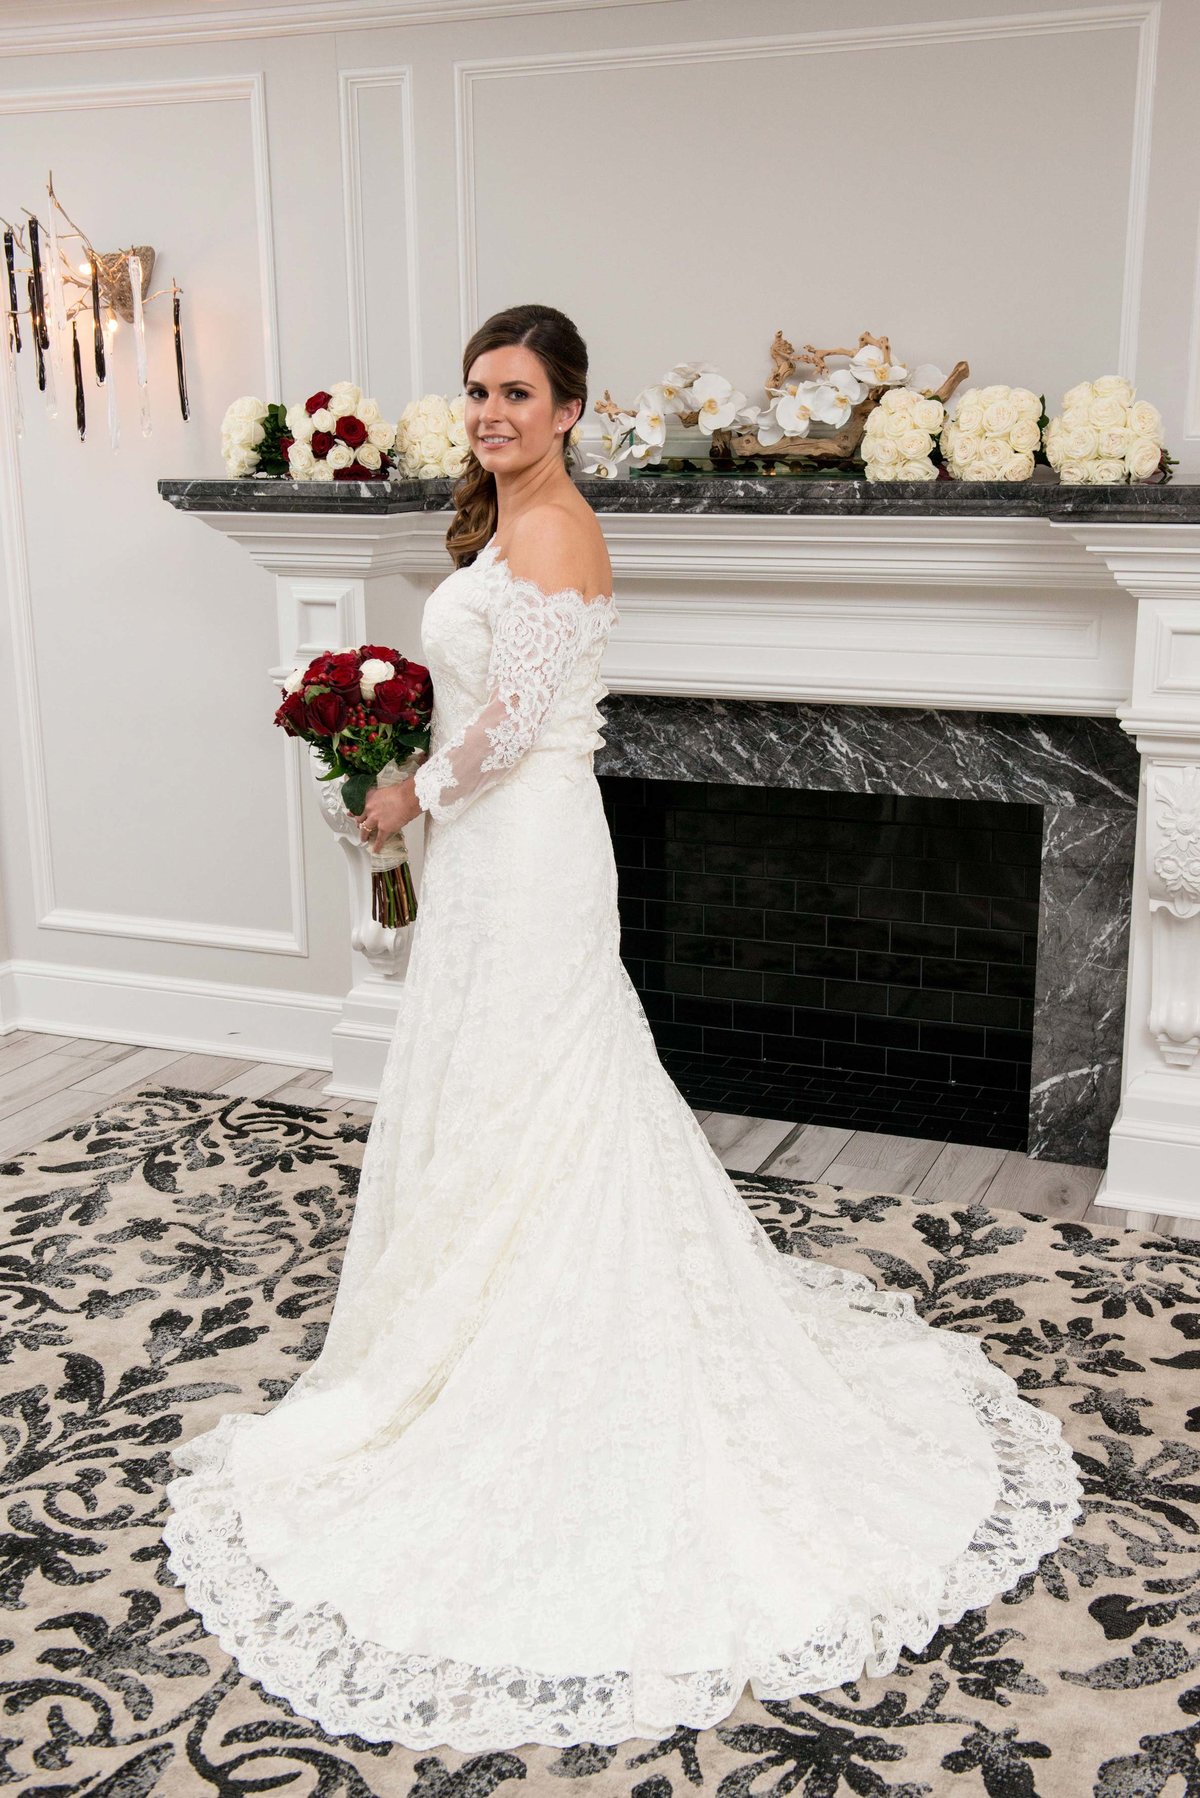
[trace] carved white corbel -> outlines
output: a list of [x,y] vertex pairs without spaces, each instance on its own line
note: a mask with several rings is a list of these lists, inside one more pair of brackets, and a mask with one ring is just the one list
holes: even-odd
[[1150,762],[1147,767],[1146,844],[1147,882],[1152,925],[1152,972],[1149,1026],[1166,1064],[1190,1068],[1200,1050],[1200,764]]

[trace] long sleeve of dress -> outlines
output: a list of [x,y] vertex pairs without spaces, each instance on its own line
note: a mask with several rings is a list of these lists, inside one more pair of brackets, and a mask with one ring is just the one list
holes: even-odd
[[524,578],[513,578],[495,621],[489,661],[486,702],[421,766],[413,780],[419,805],[439,821],[457,817],[473,800],[518,763],[534,743],[556,699],[592,636],[604,600],[587,600],[574,588],[548,595]]

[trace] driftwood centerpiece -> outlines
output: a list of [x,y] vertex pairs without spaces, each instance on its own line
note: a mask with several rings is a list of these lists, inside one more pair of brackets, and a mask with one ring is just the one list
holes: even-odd
[[[715,466],[731,467],[741,460],[759,459],[847,467],[856,462],[867,419],[887,390],[887,383],[869,387],[841,426],[833,430],[818,424],[808,435],[784,437],[764,446],[752,426],[716,427],[706,443],[697,445],[696,457],[680,453],[664,458],[671,465],[694,459],[711,460]],[[821,348],[805,343],[798,352],[778,330],[769,349],[773,365],[766,389],[770,395],[784,388],[799,367],[811,371],[803,378],[817,380],[829,377],[828,359],[834,357],[857,358],[869,345],[878,350],[881,365],[891,365],[889,339],[862,332],[856,346]],[[930,396],[944,403],[970,372],[967,362],[961,360]],[[608,418],[614,430],[624,410],[615,403],[606,389],[603,399],[595,401],[595,410]],[[700,413],[695,410],[672,415],[678,426],[695,427]]]

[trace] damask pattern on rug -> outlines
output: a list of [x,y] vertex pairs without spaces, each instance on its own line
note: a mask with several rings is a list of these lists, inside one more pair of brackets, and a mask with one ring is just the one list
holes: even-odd
[[28,1798],[204,1798],[280,1789],[299,1798],[482,1798],[508,1781],[575,1783],[588,1798],[661,1798],[708,1789],[725,1798],[794,1791],[816,1798],[954,1793],[1004,1798],[1200,1798],[1200,1242],[763,1176],[734,1178],[781,1253],[824,1258],[909,1294],[930,1324],[971,1332],[1032,1400],[1059,1415],[1085,1484],[1086,1514],[1056,1552],[986,1609],[970,1611],[886,1676],[779,1703],[744,1698],[725,1724],[655,1742],[472,1754],[420,1752],[325,1734],[243,1676],[193,1616],[163,1563],[169,1448],[229,1411],[267,1408],[320,1349],[369,1125],[351,1114],[153,1086],[0,1165],[0,1433],[4,1455],[0,1610],[0,1784]]

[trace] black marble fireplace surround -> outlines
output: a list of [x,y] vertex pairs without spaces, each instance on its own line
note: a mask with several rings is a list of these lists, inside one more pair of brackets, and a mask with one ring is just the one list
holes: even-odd
[[[1137,748],[1115,720],[1039,714],[610,694],[602,702],[604,746],[595,756],[624,882],[623,949],[671,1073],[694,1105],[1027,1150],[1033,1157],[1103,1167],[1119,1093],[1138,780]],[[715,965],[765,977],[758,1011],[748,984],[739,1021],[771,1028],[735,1029],[736,979],[726,983],[731,1020],[686,1002],[720,997],[721,979],[705,971],[705,893],[711,893]],[[720,848],[720,868],[737,882],[739,838],[746,868],[729,916],[729,888],[695,886],[697,840]],[[638,842],[664,842],[668,801],[683,804],[658,868],[631,877]],[[839,795],[885,796],[893,802],[843,805],[841,835],[823,830]],[[794,858],[807,842],[830,878],[808,880]],[[865,828],[876,833],[880,853],[857,865]],[[804,956],[802,945],[819,931],[825,954]],[[1040,815],[1040,866],[1029,835]],[[1028,1068],[1018,1033],[1032,1026]],[[964,849],[946,834],[956,823],[966,832]],[[650,877],[670,873],[670,895]],[[692,803],[682,783],[702,783]],[[642,836],[616,826],[641,821]]]

